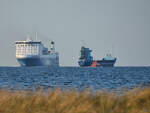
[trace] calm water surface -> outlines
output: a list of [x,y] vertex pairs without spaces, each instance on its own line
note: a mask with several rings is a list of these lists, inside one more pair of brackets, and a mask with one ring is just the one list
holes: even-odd
[[66,89],[68,88],[80,90],[87,88],[90,88],[94,90],[99,90],[106,89],[110,90],[117,89],[127,88],[142,87],[149,86],[150,84],[150,67],[124,67],[104,68],[90,68],[70,67],[61,67],[57,68],[45,67],[0,67],[0,88],[16,89],[36,89],[40,87],[45,89],[52,88],[59,88]]

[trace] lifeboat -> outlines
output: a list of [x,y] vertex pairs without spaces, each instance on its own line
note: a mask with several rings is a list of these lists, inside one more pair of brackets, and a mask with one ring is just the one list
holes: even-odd
[[96,61],[93,61],[92,65],[90,66],[93,67],[97,67],[101,65]]

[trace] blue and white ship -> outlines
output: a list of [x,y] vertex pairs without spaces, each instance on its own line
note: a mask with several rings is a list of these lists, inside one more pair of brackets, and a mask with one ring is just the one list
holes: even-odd
[[55,42],[51,41],[51,46],[49,51],[48,48],[45,47],[41,41],[37,41],[31,40],[29,36],[28,36],[26,41],[17,41],[15,42],[16,48],[16,58],[20,65],[23,66],[53,66],[55,67],[59,66],[59,56],[58,52],[55,51],[54,43]]

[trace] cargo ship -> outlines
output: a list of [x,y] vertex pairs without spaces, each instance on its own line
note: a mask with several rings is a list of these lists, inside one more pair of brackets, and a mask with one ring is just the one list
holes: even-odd
[[[59,56],[58,52],[55,51],[54,42],[55,41],[51,41],[50,51],[46,46],[45,48],[44,44],[40,41],[35,40],[31,40],[29,36],[27,36],[27,40],[23,41],[17,41],[15,42],[16,50],[16,58],[20,65],[23,66],[55,66],[53,67],[59,66]],[[36,38],[37,40],[37,35]]]
[[115,65],[117,58],[111,56],[111,54],[107,54],[106,57],[105,57],[100,60],[93,60],[93,57],[91,55],[92,50],[88,49],[90,48],[81,47],[80,55],[78,63],[80,67],[113,67]]

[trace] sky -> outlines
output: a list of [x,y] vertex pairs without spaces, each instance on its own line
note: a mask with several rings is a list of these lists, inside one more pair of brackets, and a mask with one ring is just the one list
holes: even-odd
[[78,66],[78,61],[80,49],[83,45],[92,49],[93,50],[92,54],[95,59],[102,59],[107,52],[112,52],[113,56],[117,56],[117,61],[116,66],[150,66],[150,0],[0,0],[0,66],[15,66],[19,65],[16,60],[15,55],[15,47],[14,42],[17,40],[25,40],[28,33],[34,39],[35,32],[38,32],[38,39],[43,41],[45,45],[49,46],[48,40],[54,40],[56,49],[59,53],[60,57],[60,66]]

